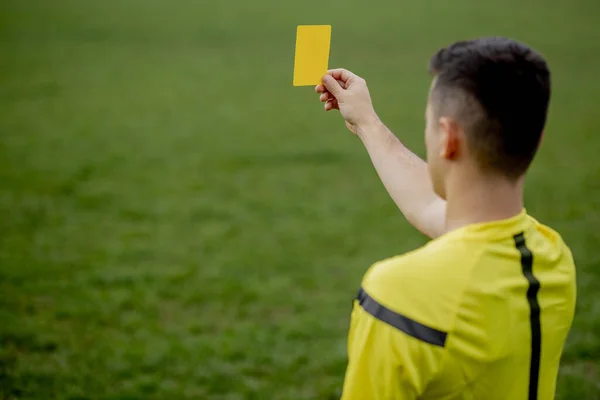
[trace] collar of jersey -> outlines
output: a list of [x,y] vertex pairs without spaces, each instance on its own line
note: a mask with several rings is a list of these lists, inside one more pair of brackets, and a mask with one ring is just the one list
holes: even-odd
[[479,238],[490,239],[501,239],[511,237],[517,234],[525,231],[531,226],[532,222],[527,213],[526,209],[522,209],[520,213],[512,217],[506,219],[472,224],[458,228],[449,232],[445,236],[455,236]]

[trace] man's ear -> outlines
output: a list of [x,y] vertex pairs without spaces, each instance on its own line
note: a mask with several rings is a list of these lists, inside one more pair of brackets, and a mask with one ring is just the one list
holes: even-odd
[[460,150],[460,130],[459,126],[454,119],[447,117],[441,117],[439,120],[440,136],[440,156],[445,159],[450,160],[456,159],[458,157]]

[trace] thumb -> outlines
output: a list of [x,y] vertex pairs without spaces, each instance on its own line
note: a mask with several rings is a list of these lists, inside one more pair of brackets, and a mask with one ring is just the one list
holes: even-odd
[[342,95],[344,90],[338,81],[330,75],[326,75],[322,78],[322,82],[325,87],[336,99],[340,100],[340,96]]

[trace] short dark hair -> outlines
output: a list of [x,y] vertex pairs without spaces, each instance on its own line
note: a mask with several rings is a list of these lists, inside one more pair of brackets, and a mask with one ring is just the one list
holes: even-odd
[[550,73],[546,62],[541,55],[522,43],[507,38],[492,37],[466,41],[460,41],[437,51],[430,60],[430,72],[436,77],[431,94],[438,116],[445,112],[453,113],[458,122],[465,130],[469,147],[474,153],[478,163],[482,167],[515,180],[526,172],[537,151],[546,121],[551,92]]

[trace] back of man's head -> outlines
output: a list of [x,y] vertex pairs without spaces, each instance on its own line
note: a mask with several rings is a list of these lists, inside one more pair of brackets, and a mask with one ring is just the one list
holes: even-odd
[[550,95],[550,71],[542,56],[525,45],[506,38],[484,38],[475,40],[458,42],[438,51],[431,59],[430,69],[435,78],[430,100],[435,117],[452,116],[465,132],[469,149],[482,169],[515,181],[526,172],[537,150],[546,121]]

